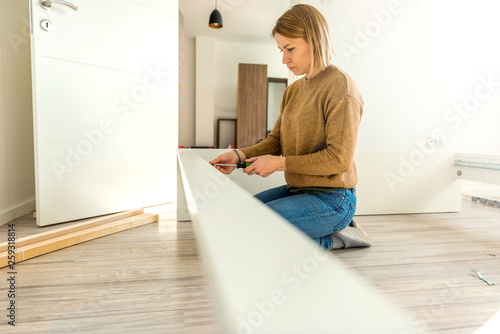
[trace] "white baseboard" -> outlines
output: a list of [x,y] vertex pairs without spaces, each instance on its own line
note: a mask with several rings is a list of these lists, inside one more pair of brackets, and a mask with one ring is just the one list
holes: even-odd
[[10,222],[23,215],[35,210],[35,200],[33,199],[8,210],[0,213],[0,226],[4,225]]

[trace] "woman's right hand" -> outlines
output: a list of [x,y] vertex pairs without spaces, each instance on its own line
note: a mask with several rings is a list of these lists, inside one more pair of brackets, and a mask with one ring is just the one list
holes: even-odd
[[[229,151],[218,156],[209,163],[214,164],[237,164],[239,160],[237,154],[233,151]],[[230,174],[235,168],[236,167],[228,166],[213,166],[216,168],[220,171],[225,174]],[[245,156],[242,152],[238,150],[238,154],[240,155],[241,161],[245,161],[246,157]]]

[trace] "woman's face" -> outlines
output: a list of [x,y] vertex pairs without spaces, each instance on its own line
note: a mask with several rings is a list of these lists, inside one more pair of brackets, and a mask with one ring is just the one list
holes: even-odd
[[277,33],[276,32],[274,37],[276,41],[278,47],[283,53],[282,63],[286,65],[288,69],[296,75],[302,75],[308,73],[310,69],[311,63],[311,59],[309,46],[306,41],[302,38],[294,39],[290,39],[283,36]]

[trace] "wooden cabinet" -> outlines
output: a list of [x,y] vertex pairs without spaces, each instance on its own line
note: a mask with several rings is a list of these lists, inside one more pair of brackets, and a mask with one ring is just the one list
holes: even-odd
[[243,148],[253,145],[266,137],[267,119],[267,65],[249,64],[239,64],[238,73],[237,121],[237,139],[236,148]]

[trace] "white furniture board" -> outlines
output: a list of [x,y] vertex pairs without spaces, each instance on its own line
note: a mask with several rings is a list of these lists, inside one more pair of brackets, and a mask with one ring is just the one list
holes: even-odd
[[[461,181],[456,179],[454,163],[455,154],[451,152],[435,152],[429,153],[419,152],[371,152],[359,151],[354,154],[359,180],[357,187],[357,193],[358,199],[356,215],[389,214],[449,212],[459,212],[461,207]],[[244,174],[240,168],[229,175],[230,179],[252,194],[274,187],[285,184],[283,172],[276,172],[266,178],[255,175],[249,176]],[[223,149],[196,149],[192,151],[208,162],[220,154],[229,150]]]
[[408,323],[409,318],[388,301],[383,295],[355,272],[347,268],[331,253],[325,252],[302,233],[260,202],[231,178],[221,173],[207,163],[197,152],[189,150],[178,150],[179,167],[188,208],[194,225],[198,246],[212,289],[221,327],[224,333],[374,333],[397,334],[414,332]]

